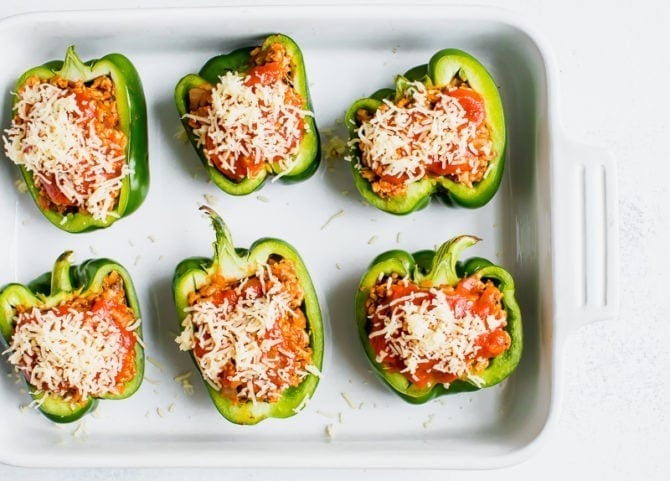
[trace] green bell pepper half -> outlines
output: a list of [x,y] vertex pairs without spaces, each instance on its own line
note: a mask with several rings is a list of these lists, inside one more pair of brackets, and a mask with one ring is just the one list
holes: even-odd
[[[213,182],[223,191],[232,195],[247,195],[262,187],[269,174],[280,174],[282,169],[279,163],[270,164],[255,177],[246,177],[240,183],[230,179],[221,172],[207,159],[202,148],[198,146],[198,140],[184,116],[189,113],[189,91],[194,87],[213,86],[219,82],[219,78],[229,72],[235,72],[244,77],[251,67],[251,52],[256,47],[245,47],[215,57],[206,62],[198,74],[189,74],[182,78],[176,86],[174,96],[176,107],[188,137]],[[320,162],[320,139],[315,119],[311,116],[305,116],[306,127],[303,138],[295,155],[296,161],[292,168],[278,179],[287,183],[292,183],[305,180],[312,176],[317,169]],[[306,71],[301,50],[297,44],[286,35],[276,34],[267,37],[260,47],[264,50],[275,44],[281,44],[285,49],[291,65],[290,80],[293,87],[303,99],[302,109],[313,112]]]
[[[478,242],[478,238],[471,236],[461,236],[450,240],[441,245],[437,251],[425,250],[413,254],[400,250],[388,251],[375,258],[371,266],[361,279],[355,302],[355,314],[359,336],[367,357],[377,375],[395,392],[405,400],[414,404],[421,404],[442,395],[475,390],[495,385],[509,376],[517,366],[521,358],[523,338],[521,312],[514,296],[515,290],[513,278],[506,270],[485,259],[476,257],[461,263],[458,259],[462,251]],[[491,360],[489,366],[483,371],[476,374],[483,382],[477,383],[466,378],[456,380],[447,387],[442,384],[436,384],[422,388],[414,385],[404,374],[390,370],[382,363],[376,362],[376,354],[369,340],[370,324],[366,309],[366,301],[381,276],[389,276],[394,273],[418,285],[427,283],[436,286],[448,284],[454,286],[463,278],[477,274],[484,280],[491,280],[502,293],[502,305],[507,314],[507,324],[505,328],[511,339],[510,348]]]
[[[28,70],[19,77],[15,89],[16,93],[30,77],[36,76],[43,80],[48,80],[58,75],[67,80],[89,82],[100,76],[109,76],[114,84],[117,109],[120,123],[119,128],[126,135],[127,143],[124,158],[131,172],[123,180],[116,206],[105,219],[95,219],[87,212],[67,213],[63,215],[56,211],[41,208],[39,201],[40,191],[34,184],[33,174],[23,166],[18,166],[33,199],[44,216],[54,225],[68,232],[74,233],[85,232],[109,226],[117,220],[130,214],[138,208],[146,197],[149,187],[148,143],[146,103],[140,76],[128,58],[118,53],[111,53],[101,58],[83,62],[76,53],[73,45],[67,49],[64,61],[51,61]],[[14,106],[19,101],[18,94],[14,94]]]
[[[127,304],[137,319],[141,319],[140,306],[131,277],[124,267],[112,260],[104,258],[87,260],[81,264],[73,266],[70,262],[72,251],[66,251],[57,258],[52,271],[38,277],[26,285],[15,283],[8,284],[0,290],[0,332],[2,336],[1,344],[6,349],[11,342],[15,326],[17,307],[47,309],[53,308],[75,297],[87,297],[101,292],[104,278],[114,270],[122,277]],[[36,387],[28,384],[29,391],[34,400],[38,402],[39,409],[49,419],[58,423],[69,423],[77,420],[97,406],[98,398],[90,397],[84,403],[75,403],[67,401],[56,395],[37,391]],[[136,341],[134,346],[135,364],[135,376],[124,384],[119,394],[106,394],[98,399],[124,399],[135,393],[140,386],[143,379],[144,367],[144,350],[140,341]],[[142,339],[141,324],[135,331],[137,338]]]
[[[215,232],[214,253],[213,258],[201,257],[194,257],[183,260],[176,268],[173,280],[173,289],[174,299],[181,328],[181,323],[187,315],[185,309],[189,307],[188,296],[208,283],[212,275],[219,274],[228,279],[242,279],[255,273],[258,266],[266,263],[270,257],[286,259],[291,261],[304,292],[304,300],[302,308],[307,320],[307,326],[312,352],[312,365],[321,371],[324,351],[324,332],[322,316],[316,292],[307,268],[297,251],[285,241],[273,238],[263,238],[256,241],[247,249],[235,248],[230,232],[221,217],[209,207],[202,205],[201,210],[209,215]],[[319,376],[310,372],[298,386],[286,388],[277,402],[236,402],[223,395],[203,378],[209,394],[216,408],[225,418],[234,423],[244,425],[253,425],[267,418],[284,418],[292,416],[298,412],[313,395],[319,381]],[[190,354],[197,367],[192,350]]]
[[350,149],[351,166],[356,187],[367,202],[380,209],[394,214],[403,215],[422,209],[428,205],[433,194],[437,194],[449,204],[456,204],[470,208],[482,207],[494,196],[500,184],[504,168],[506,145],[506,129],[503,106],[496,84],[484,66],[470,54],[456,49],[445,49],[434,54],[427,65],[420,65],[409,70],[403,75],[398,75],[395,80],[395,89],[384,88],[373,93],[370,97],[357,100],[350,106],[345,115],[345,121],[351,141],[358,138],[357,130],[359,126],[355,113],[360,109],[364,109],[373,114],[386,101],[395,102],[405,97],[410,82],[421,81],[429,88],[447,86],[456,76],[468,83],[470,87],[481,95],[484,101],[486,113],[485,122],[489,129],[493,150],[497,154],[490,161],[484,178],[470,187],[455,181],[447,176],[427,177],[408,185],[407,192],[400,195],[383,198],[374,192],[370,182],[361,175],[360,168],[362,163],[360,149],[352,142]]

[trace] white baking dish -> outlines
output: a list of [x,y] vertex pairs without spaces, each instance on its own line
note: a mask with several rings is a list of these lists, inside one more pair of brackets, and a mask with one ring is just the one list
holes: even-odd
[[[148,356],[146,379],[138,394],[127,400],[102,402],[97,416],[88,416],[82,425],[55,427],[35,411],[18,408],[30,401],[11,376],[0,376],[0,462],[32,466],[264,466],[484,468],[516,463],[529,455],[544,435],[557,407],[561,382],[561,347],[567,334],[582,323],[614,316],[617,308],[616,182],[613,161],[605,151],[568,141],[556,117],[557,87],[550,54],[537,38],[503,11],[477,8],[331,6],[148,10],[28,14],[0,21],[0,89],[4,128],[10,117],[10,92],[17,77],[29,67],[62,57],[67,46],[74,43],[84,60],[119,50],[134,61],[143,79],[150,114],[151,191],[141,210],[106,230],[77,236],[58,231],[39,214],[30,198],[16,189],[17,170],[6,160],[0,168],[0,283],[26,282],[49,269],[59,252],[74,248],[79,261],[95,255],[114,258],[130,269],[141,297]],[[211,56],[254,42],[272,31],[290,34],[303,47],[318,124],[322,130],[345,134],[338,120],[352,101],[392,82],[393,75],[425,61],[438,49],[454,46],[471,52],[489,67],[500,88],[506,111],[509,133],[508,162],[503,184],[493,202],[478,210],[450,209],[434,201],[425,211],[399,218],[362,205],[344,162],[325,163],[310,181],[290,186],[272,183],[246,198],[230,198],[209,184],[193,150],[174,136],[180,128],[172,98],[173,87],[182,75],[196,71]],[[287,420],[269,420],[251,428],[228,424],[213,408],[196,373],[192,376],[195,394],[187,395],[173,377],[194,367],[173,341],[177,323],[170,288],[174,266],[187,255],[209,255],[213,232],[196,208],[206,199],[227,221],[239,246],[263,236],[283,237],[298,248],[312,272],[330,321],[324,378],[307,410]],[[353,326],[353,299],[359,278],[375,255],[390,248],[425,249],[463,232],[485,239],[467,254],[487,256],[514,273],[525,325],[525,351],[520,367],[506,383],[488,390],[446,397],[422,406],[408,405],[383,387],[369,370]]]

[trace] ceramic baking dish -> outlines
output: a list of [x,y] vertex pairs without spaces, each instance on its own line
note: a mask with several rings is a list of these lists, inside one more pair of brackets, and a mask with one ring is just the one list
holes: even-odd
[[[580,324],[614,316],[617,308],[616,188],[614,163],[606,151],[572,142],[565,136],[556,115],[557,95],[556,75],[548,50],[529,29],[505,12],[481,8],[324,6],[59,12],[20,15],[0,21],[0,86],[3,127],[10,121],[10,94],[17,76],[31,66],[62,57],[67,46],[74,43],[84,60],[118,50],[132,59],[142,76],[148,102],[152,183],[148,199],[137,212],[106,230],[77,236],[58,231],[38,213],[31,199],[16,188],[17,170],[6,160],[0,168],[0,283],[25,282],[50,269],[59,252],[73,248],[79,261],[100,255],[116,259],[130,270],[141,298],[148,360],[145,381],[138,393],[128,400],[102,402],[97,412],[77,425],[55,426],[26,405],[29,399],[10,373],[0,378],[0,462],[32,466],[154,466],[487,468],[515,463],[527,457],[544,437],[561,397],[561,348],[567,334]],[[270,182],[260,191],[242,199],[226,196],[210,183],[190,146],[179,139],[180,125],[171,96],[180,76],[197,71],[210,56],[254,43],[272,31],[291,35],[303,47],[317,120],[326,142],[345,133],[340,120],[349,103],[391,83],[393,76],[427,60],[437,50],[451,46],[469,51],[487,65],[498,83],[506,111],[509,133],[508,161],[501,189],[493,201],[479,210],[452,209],[434,201],[426,210],[400,218],[362,205],[344,161],[325,158],[319,172],[307,182],[289,186]],[[203,202],[212,205],[226,219],[239,246],[263,236],[278,236],[296,245],[311,270],[329,320],[324,376],[312,402],[297,416],[244,428],[227,423],[214,409],[197,374],[191,377],[195,392],[189,395],[174,378],[193,369],[190,359],[173,342],[177,324],[170,288],[174,267],[184,257],[210,254],[212,236],[208,222],[196,209]],[[484,240],[468,254],[486,256],[513,272],[524,317],[525,350],[520,367],[506,382],[489,390],[446,397],[419,407],[407,404],[383,387],[371,373],[356,336],[352,306],[358,280],[375,254],[393,248],[423,250],[461,233],[475,234]]]

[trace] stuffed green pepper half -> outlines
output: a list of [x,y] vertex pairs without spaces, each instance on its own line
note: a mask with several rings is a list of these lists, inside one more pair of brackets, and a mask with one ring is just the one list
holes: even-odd
[[187,134],[214,183],[225,192],[235,195],[246,195],[261,187],[269,174],[288,182],[304,181],[315,172],[320,161],[320,140],[311,103],[305,67],[301,50],[293,40],[285,35],[275,34],[266,38],[260,46],[241,48],[209,60],[197,74],[190,74],[181,79],[175,89],[176,106]]
[[390,251],[378,256],[363,277],[356,298],[356,318],[359,336],[367,356],[378,376],[407,402],[419,404],[441,395],[474,390],[492,386],[507,378],[519,364],[522,351],[521,313],[514,296],[514,281],[507,271],[482,258],[473,258],[465,262],[457,261],[461,251],[479,241],[474,236],[460,236],[445,243],[436,251],[422,251],[413,255],[401,250]]
[[182,331],[176,340],[181,350],[189,351],[201,374],[215,406],[226,419],[236,424],[255,424],[269,417],[282,418],[294,415],[304,407],[317,387],[323,360],[324,340],[321,310],[310,276],[301,258],[294,248],[282,240],[266,238],[257,241],[248,249],[235,249],[227,226],[211,208],[203,206],[202,210],[209,215],[216,234],[213,258],[195,257],[184,260],[176,268],[173,284],[174,298]]
[[107,227],[119,219],[134,212],[146,197],[149,186],[148,145],[146,104],[140,78],[133,64],[123,55],[116,53],[109,54],[99,59],[83,62],[70,46],[63,61],[52,61],[29,70],[18,79],[13,95],[13,116],[11,125],[3,134],[5,153],[20,169],[29,191],[42,214],[53,224],[66,231],[76,233]]
[[16,283],[8,284],[0,290],[0,330],[7,360],[26,381],[35,406],[52,421],[63,423],[75,421],[95,407],[98,399],[123,399],[133,394],[142,383],[144,368],[144,353],[141,330],[140,306],[129,274],[120,264],[108,259],[92,259],[74,267],[70,262],[72,252],[67,251],[56,260],[53,270],[24,285]]
[[495,82],[482,64],[468,53],[454,49],[444,49],[433,55],[428,64],[416,67],[396,77],[395,89],[383,89],[352,104],[344,116],[349,133],[350,159],[356,186],[365,200],[375,207],[394,214],[407,214],[426,206],[435,192],[448,202],[471,208],[483,206],[493,197],[499,186],[503,172],[506,144],[506,129],[502,102]]

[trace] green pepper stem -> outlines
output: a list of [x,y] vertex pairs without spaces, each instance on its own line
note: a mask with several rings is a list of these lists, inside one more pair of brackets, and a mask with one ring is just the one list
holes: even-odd
[[212,225],[215,231],[214,254],[213,265],[218,267],[219,271],[225,274],[227,277],[240,278],[244,277],[248,271],[248,261],[238,255],[233,242],[231,234],[222,218],[209,206],[204,205],[199,208],[208,215],[212,221]]
[[87,80],[91,71],[90,67],[86,65],[76,53],[74,45],[70,45],[67,50],[64,61],[61,69],[58,73],[63,77],[72,80]]
[[51,286],[50,295],[52,296],[61,292],[70,292],[73,290],[71,282],[70,271],[71,263],[70,261],[74,251],[64,251],[57,259],[54,265],[51,276]]
[[431,279],[435,285],[447,284],[453,286],[457,284],[460,280],[456,270],[456,266],[461,253],[464,250],[480,241],[477,237],[467,235],[463,235],[450,240],[442,244],[437,251],[433,259],[431,269],[425,278]]

